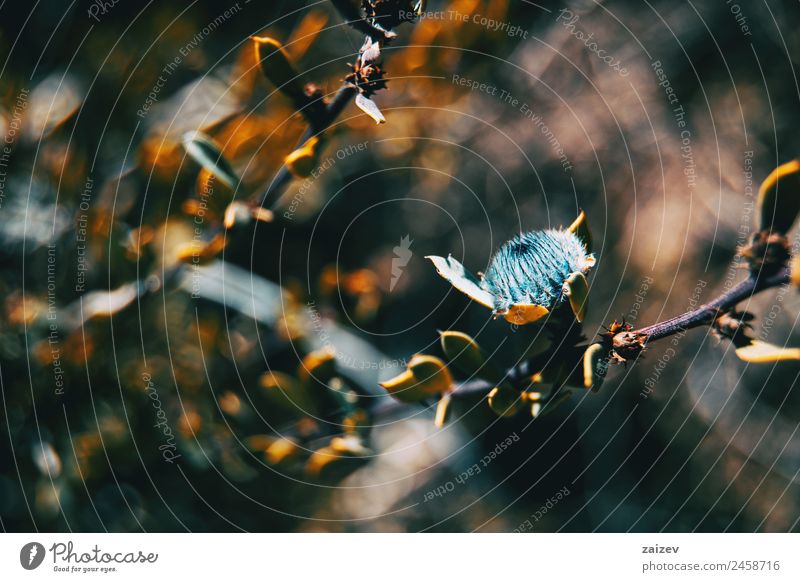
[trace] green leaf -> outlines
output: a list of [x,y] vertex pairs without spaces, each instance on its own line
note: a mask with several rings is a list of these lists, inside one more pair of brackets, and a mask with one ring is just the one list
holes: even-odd
[[513,389],[503,385],[494,388],[488,395],[488,404],[495,414],[502,417],[510,417],[516,415],[526,405],[521,393]]
[[473,274],[466,270],[462,264],[451,256],[445,258],[437,256],[427,256],[426,258],[430,260],[436,268],[439,275],[448,281],[457,289],[485,307],[492,309],[494,308],[494,301],[493,296],[482,288],[479,281]]
[[794,160],[780,166],[771,172],[760,186],[757,205],[758,213],[759,229],[784,234],[792,227],[800,211],[800,160]]
[[197,163],[210,172],[231,189],[235,189],[239,179],[229,161],[225,158],[217,144],[207,135],[201,132],[187,132],[183,138],[183,146],[187,152]]
[[490,382],[496,384],[502,381],[503,376],[491,363],[487,361],[482,350],[472,337],[461,332],[453,331],[440,332],[440,339],[443,351],[452,365],[464,374],[485,379]]
[[752,340],[750,344],[736,349],[736,355],[742,360],[749,363],[769,363],[783,361],[800,360],[800,348],[787,348],[778,346],[757,340]]
[[564,291],[569,300],[570,306],[579,324],[584,320],[588,306],[588,302],[589,286],[586,278],[581,272],[575,272],[570,275],[564,285]]

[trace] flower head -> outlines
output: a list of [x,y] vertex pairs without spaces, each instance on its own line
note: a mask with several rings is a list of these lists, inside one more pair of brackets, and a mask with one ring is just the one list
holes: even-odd
[[582,241],[574,234],[567,230],[530,231],[515,237],[503,245],[494,256],[480,286],[493,296],[493,306],[496,313],[505,313],[514,304],[535,304],[551,309],[566,298],[562,287],[573,272],[585,273],[594,263],[593,257],[588,254]]
[[588,285],[585,275],[596,261],[590,252],[591,238],[585,216],[582,212],[569,229],[528,232],[515,237],[503,245],[493,257],[486,273],[480,279],[465,269],[463,265],[451,256],[446,257],[429,256],[440,274],[456,288],[514,324],[525,324],[539,320],[567,299],[579,323],[585,315]]

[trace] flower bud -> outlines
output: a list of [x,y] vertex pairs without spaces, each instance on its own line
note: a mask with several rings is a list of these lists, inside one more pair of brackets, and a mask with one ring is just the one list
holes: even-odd
[[415,355],[408,363],[407,370],[395,377],[379,384],[395,398],[404,402],[416,402],[435,395],[444,393],[450,390],[453,382],[451,374],[443,361],[433,356],[427,355]]

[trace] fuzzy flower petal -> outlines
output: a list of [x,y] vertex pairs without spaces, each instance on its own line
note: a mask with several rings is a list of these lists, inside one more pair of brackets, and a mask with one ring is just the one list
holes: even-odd
[[525,304],[540,305],[550,310],[565,299],[564,285],[573,273],[585,273],[594,263],[593,257],[588,254],[582,241],[573,233],[567,230],[531,231],[518,236],[503,245],[493,258],[481,284],[494,298],[494,308],[497,313],[505,313],[514,305]]
[[503,315],[509,322],[522,325],[536,321],[546,316],[568,297],[579,322],[584,316],[588,287],[584,274],[595,264],[595,258],[587,252],[586,244],[580,235],[569,229],[558,230],[534,231],[522,234],[505,243],[494,256],[485,275],[480,279],[471,273],[460,263],[452,257],[429,256],[439,274],[456,288],[484,306],[493,310],[496,315]]

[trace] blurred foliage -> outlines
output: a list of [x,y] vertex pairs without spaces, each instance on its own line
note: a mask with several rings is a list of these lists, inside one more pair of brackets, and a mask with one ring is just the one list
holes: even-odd
[[[515,0],[430,0],[430,16],[396,29],[398,37],[381,49],[382,70],[364,69],[364,32],[347,27],[331,2],[117,3],[105,9],[46,1],[0,7],[3,90],[0,94],[0,217],[2,309],[0,313],[0,524],[7,531],[512,531],[565,486],[571,493],[535,524],[535,531],[797,530],[800,515],[797,362],[753,368],[700,330],[659,346],[593,394],[605,374],[605,359],[583,348],[615,318],[642,325],[682,311],[746,276],[729,261],[751,232],[754,192],[761,178],[798,153],[796,70],[800,11],[786,0],[760,10],[742,3],[752,35],[746,37],[725,2],[569,2],[574,25],[626,65],[627,77],[608,67],[567,26],[561,4]],[[485,270],[496,248],[521,231],[569,225],[582,208],[590,219],[596,267],[591,278],[591,307],[580,329],[566,303],[558,327],[514,326],[450,289],[423,257],[451,252],[471,273]],[[438,371],[430,397],[477,376],[494,385],[488,407],[484,393],[399,407],[379,386],[418,366],[412,355],[425,353]],[[751,300],[758,338],[800,346],[794,323],[800,304],[794,290],[783,289]],[[298,100],[334,99],[344,82],[379,109],[386,122],[378,126],[368,104],[347,107],[321,136],[305,136],[316,121],[314,106],[298,115]],[[580,346],[557,382],[528,369],[533,388],[520,397],[498,370]],[[481,473],[431,502],[425,494],[487,459]],[[302,94],[285,69],[265,78],[262,66],[283,55],[302,77]],[[259,203],[286,160],[294,177],[284,192]],[[656,62],[678,98],[686,128],[679,128]],[[578,397],[549,400],[568,371]],[[412,253],[397,274],[402,248]],[[685,158],[688,127],[692,165]]]

